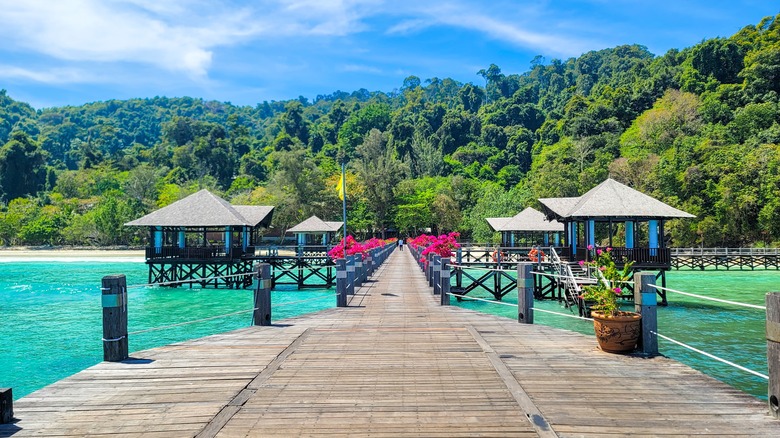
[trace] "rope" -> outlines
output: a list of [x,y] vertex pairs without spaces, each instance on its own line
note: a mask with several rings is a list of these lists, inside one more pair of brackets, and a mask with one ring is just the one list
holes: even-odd
[[294,301],[277,304],[273,307],[278,307],[295,304],[303,303],[311,301],[320,300],[325,298],[329,298],[332,296],[337,296],[341,294],[327,294],[329,295],[302,300]]
[[468,266],[466,265],[450,264],[449,266],[452,268],[468,269],[473,270],[491,271],[498,272],[510,272],[514,270],[510,269],[497,269],[495,268],[477,267]]
[[704,296],[685,292],[680,291],[659,286],[655,285],[648,285],[659,289],[692,297],[723,303],[755,309],[766,310],[766,307],[764,306],[749,304],[726,300]]
[[258,307],[253,309],[240,311],[227,314],[210,317],[192,321],[173,324],[159,327],[140,330],[128,333],[128,335],[134,335],[139,334],[171,328],[181,326],[222,318],[241,314],[258,310]]
[[518,307],[518,305],[516,304],[507,303],[499,301],[485,299],[473,297],[471,297],[464,295],[460,295],[452,293],[447,293],[448,295],[462,298],[463,299],[467,299],[471,300],[487,302],[489,303],[505,305],[505,306]]
[[535,312],[537,311],[541,312],[546,313],[562,316],[578,319],[590,321],[594,321],[593,320],[592,318],[587,318],[575,315],[560,313],[562,312],[557,312],[544,309],[536,308],[531,309]]
[[650,332],[661,338],[680,346],[703,355],[710,358],[731,366],[738,369],[764,379],[768,380],[770,378],[768,376],[749,369],[742,366],[721,358],[709,353],[703,351],[668,337],[657,333],[657,332],[652,331]]

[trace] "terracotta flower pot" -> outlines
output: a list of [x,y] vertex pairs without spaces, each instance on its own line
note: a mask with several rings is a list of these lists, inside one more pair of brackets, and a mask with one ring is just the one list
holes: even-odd
[[622,312],[618,315],[610,316],[605,315],[594,310],[591,314],[594,321],[594,329],[600,347],[604,352],[619,353],[628,353],[634,350],[641,335],[641,314],[630,312]]

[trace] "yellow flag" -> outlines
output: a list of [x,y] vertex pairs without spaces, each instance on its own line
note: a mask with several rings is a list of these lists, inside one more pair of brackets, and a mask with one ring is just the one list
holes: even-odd
[[344,199],[345,194],[344,185],[344,178],[343,174],[342,174],[339,180],[337,189],[338,191],[338,195],[339,199],[343,201]]

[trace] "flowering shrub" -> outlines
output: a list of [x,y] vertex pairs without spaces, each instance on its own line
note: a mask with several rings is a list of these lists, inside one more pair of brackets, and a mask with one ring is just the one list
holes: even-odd
[[338,245],[334,246],[327,254],[330,258],[335,259],[345,258],[345,256],[355,255],[360,255],[361,259],[365,259],[365,256],[368,251],[375,248],[381,247],[388,243],[395,241],[395,239],[385,240],[376,238],[372,238],[365,242],[360,243],[355,240],[353,236],[348,235],[346,239],[346,255],[345,254],[345,250],[344,239],[341,240]]
[[460,247],[456,239],[461,235],[457,232],[452,232],[448,234],[443,234],[437,237],[435,236],[423,234],[411,240],[409,244],[419,247],[424,247],[421,253],[420,262],[427,263],[427,255],[432,253],[440,255],[442,257],[452,257],[453,255],[452,250]]
[[594,254],[592,261],[588,262],[580,261],[580,266],[588,266],[598,270],[603,278],[598,280],[598,284],[584,287],[584,292],[580,298],[597,303],[590,308],[608,316],[614,316],[619,314],[617,298],[624,296],[623,284],[631,278],[631,268],[634,262],[627,262],[621,271],[617,268],[611,256],[611,248],[606,248],[605,250],[595,249],[592,245],[588,245],[588,249]]

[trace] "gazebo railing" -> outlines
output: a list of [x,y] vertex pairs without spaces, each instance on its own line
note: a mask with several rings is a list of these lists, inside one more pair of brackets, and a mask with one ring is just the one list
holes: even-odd
[[231,247],[229,252],[224,246],[194,247],[189,247],[181,248],[177,246],[163,246],[161,247],[145,247],[145,255],[147,260],[177,259],[182,260],[200,260],[223,259],[238,259],[245,255],[250,255],[254,254],[254,247],[249,247],[245,250],[240,246]]

